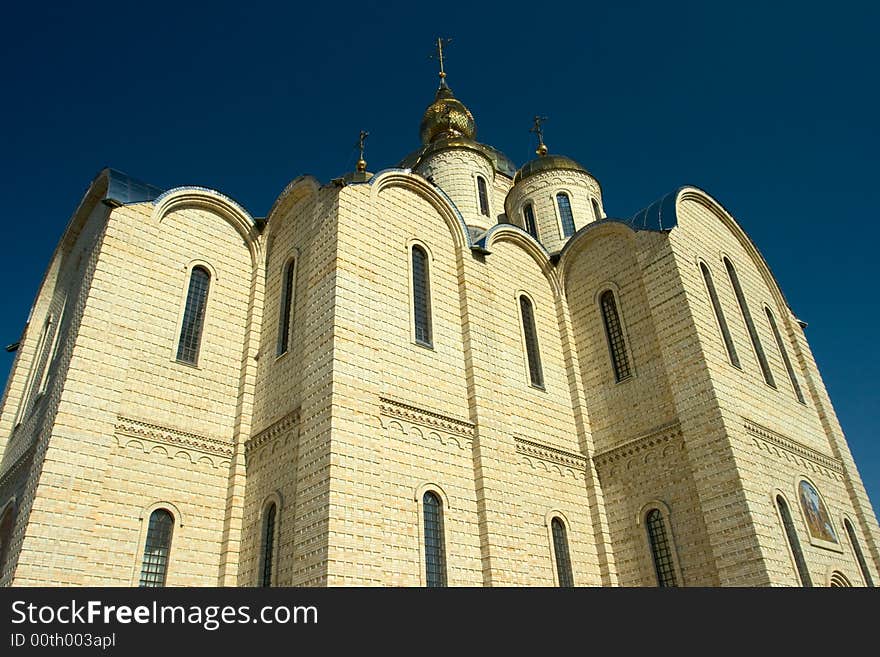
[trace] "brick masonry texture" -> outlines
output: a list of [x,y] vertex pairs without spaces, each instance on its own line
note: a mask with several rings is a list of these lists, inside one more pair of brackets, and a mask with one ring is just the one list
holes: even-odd
[[[193,188],[173,189],[154,201],[107,206],[105,177],[98,177],[77,209],[47,269],[4,393],[0,429],[0,569],[0,585],[138,585],[150,512],[163,507],[175,517],[166,581],[169,586],[258,586],[267,572],[274,586],[423,586],[427,583],[423,495],[430,490],[441,500],[446,580],[452,586],[555,586],[559,581],[550,523],[557,517],[565,526],[574,583],[579,586],[657,586],[657,576],[645,519],[651,509],[661,510],[679,586],[796,586],[801,584],[776,501],[786,499],[812,583],[823,587],[841,575],[855,587],[866,584],[843,520],[851,522],[873,582],[880,582],[880,530],[803,332],[756,247],[716,200],[692,187],[677,193],[673,227],[657,232],[594,216],[603,203],[598,181],[582,170],[546,170],[516,184],[476,150],[452,147],[432,153],[416,170],[387,170],[366,182],[322,184],[305,175],[285,188],[262,223],[215,191]],[[189,281],[195,265],[211,272],[199,357],[193,366],[175,359]],[[431,344],[415,341],[412,248],[426,252]],[[610,289],[616,301],[631,377],[616,381],[599,296]],[[814,486],[827,508],[835,541],[814,537],[797,491],[802,480]],[[531,302],[544,385],[531,385],[520,297]],[[766,381],[724,261],[733,264],[775,385]],[[740,365],[732,364],[699,266],[709,269]],[[570,194],[577,234],[562,238],[554,198],[559,190]],[[804,401],[799,401],[766,313],[772,312]],[[534,203],[540,244],[520,230],[525,202]],[[476,176],[488,181],[490,217],[480,213]],[[281,350],[283,302],[291,302],[288,348]],[[293,267],[292,290],[284,295],[287,267]],[[273,527],[265,523],[270,506],[277,510]]]

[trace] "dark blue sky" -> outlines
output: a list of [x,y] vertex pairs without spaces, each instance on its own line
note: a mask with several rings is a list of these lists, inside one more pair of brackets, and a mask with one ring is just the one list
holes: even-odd
[[[325,181],[354,168],[358,130],[370,130],[367,157],[371,171],[394,165],[418,145],[418,122],[436,87],[435,63],[428,59],[434,36],[452,36],[448,57],[449,84],[476,116],[479,139],[500,149],[519,164],[533,157],[532,115],[547,115],[546,140],[552,150],[578,159],[601,180],[607,213],[625,218],[681,184],[695,184],[720,199],[752,237],[778,279],[794,312],[809,324],[807,335],[875,508],[880,500],[880,454],[873,417],[880,410],[876,246],[880,241],[878,168],[880,101],[877,82],[879,5],[864,3],[585,3],[280,3],[216,1],[195,9],[179,2],[11,3],[0,26],[3,101],[0,105],[0,198],[5,244],[0,273],[6,283],[0,299],[0,342],[17,341],[48,259],[89,182],[103,166],[112,166],[162,188],[195,184],[217,189],[240,202],[255,216],[263,216],[289,180],[308,172]],[[5,381],[13,356],[0,351],[0,378]]]

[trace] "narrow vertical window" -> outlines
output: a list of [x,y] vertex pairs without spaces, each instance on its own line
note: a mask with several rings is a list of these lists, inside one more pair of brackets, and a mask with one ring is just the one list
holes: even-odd
[[426,346],[432,346],[432,335],[430,305],[430,286],[427,254],[424,249],[418,246],[412,246],[413,303],[415,338],[417,342]]
[[598,203],[595,199],[591,199],[592,206],[594,215],[595,221],[599,221],[602,219],[602,215],[601,210]]
[[851,545],[854,552],[862,575],[866,586],[873,587],[874,585],[869,569],[853,526],[849,520],[845,518],[844,525]]
[[274,544],[276,520],[276,504],[272,503],[264,513],[262,544],[263,545],[262,556],[262,565],[260,577],[261,587],[270,587],[272,583]]
[[477,176],[477,183],[480,211],[481,215],[490,216],[489,204],[486,180],[481,176]]
[[520,295],[520,305],[524,337],[531,385],[540,388],[544,388],[544,383],[536,328],[532,304],[528,297]]
[[45,321],[34,354],[23,391],[23,396],[19,406],[14,426],[16,426],[22,422],[27,418],[31,400],[36,390],[38,375],[41,379],[43,374],[38,374],[42,369],[46,356],[46,349],[49,333],[54,323],[53,315],[49,315]]
[[776,498],[777,505],[782,519],[787,540],[793,554],[798,575],[803,586],[807,587],[811,587],[812,583],[800,545],[799,541],[788,506],[786,502],[780,494]]
[[755,351],[766,383],[772,387],[776,388],[776,385],[758,334],[752,318],[736,272],[731,261],[725,257],[723,261],[727,270],[731,283],[752,343]]
[[281,301],[279,323],[279,336],[277,354],[280,355],[288,351],[292,320],[295,277],[295,260],[290,260],[285,267],[283,271]]
[[741,368],[740,362],[720,302],[710,271],[707,265],[701,262],[700,267],[715,315],[721,331],[728,355],[731,364],[738,368]]
[[568,194],[564,192],[559,192],[556,197],[559,213],[563,231],[563,237],[568,239],[575,231],[575,227],[571,204]]
[[174,519],[170,512],[165,509],[156,509],[150,516],[142,563],[139,585],[141,587],[163,587],[166,581],[169,555],[173,531]]
[[652,509],[646,516],[646,525],[653,561],[659,587],[677,587],[677,582],[671,548],[664,520],[661,513],[658,509]]
[[15,509],[14,504],[9,504],[0,519],[0,577],[6,569],[6,560],[9,554],[15,519]]
[[574,587],[566,530],[562,521],[557,517],[552,520],[551,525],[559,586],[562,587]]
[[177,353],[177,360],[185,363],[196,364],[198,356],[203,326],[210,279],[210,275],[205,268],[199,266],[192,268]]
[[64,303],[56,321],[55,322],[54,333],[51,350],[47,353],[49,354],[42,365],[42,373],[39,388],[39,394],[41,395],[45,393],[48,387],[49,379],[49,370],[55,364],[60,346],[61,325],[67,305],[67,299],[66,297]]
[[536,239],[538,239],[538,235],[533,206],[530,202],[524,206],[523,211],[525,227],[526,231]]
[[765,308],[765,312],[772,331],[792,385],[792,387],[800,403],[805,404],[804,398],[796,377],[793,367],[786,350],[785,345],[773,315],[769,308]]
[[423,507],[425,538],[426,583],[428,587],[443,587],[447,586],[444,540],[443,512],[441,499],[434,492],[426,491],[423,497]]
[[624,336],[613,292],[607,289],[600,297],[600,304],[613,367],[617,383],[631,377]]

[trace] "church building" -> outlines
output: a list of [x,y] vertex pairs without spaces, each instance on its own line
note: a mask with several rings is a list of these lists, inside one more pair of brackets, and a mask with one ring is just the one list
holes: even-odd
[[362,154],[356,170],[326,183],[306,174],[291,181],[262,219],[218,191],[199,187],[155,188],[110,168],[99,172],[75,210],[46,271],[16,352],[0,416],[0,586],[872,586],[880,581],[880,528],[803,331],[760,251],[720,202],[696,187],[681,186],[628,219],[610,217],[599,180],[578,161],[549,150],[536,120],[537,156],[519,167],[498,150],[478,141],[474,116],[452,92],[441,69],[440,85],[420,124],[421,146],[394,167],[370,174]]

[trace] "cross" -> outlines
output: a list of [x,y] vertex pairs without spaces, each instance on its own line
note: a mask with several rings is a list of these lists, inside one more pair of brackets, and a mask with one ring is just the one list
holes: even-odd
[[534,124],[532,128],[528,131],[536,133],[539,141],[539,148],[544,145],[542,124],[546,121],[548,117],[543,117],[536,115],[533,120]]
[[443,80],[446,76],[444,67],[443,44],[449,45],[453,39],[449,38],[441,38],[437,37],[437,56],[431,56],[432,59],[438,59],[440,68],[439,77]]
[[369,136],[369,132],[361,130],[359,134],[359,138],[358,145],[360,153],[359,157],[360,161],[364,159],[364,155],[365,141],[368,136]]

